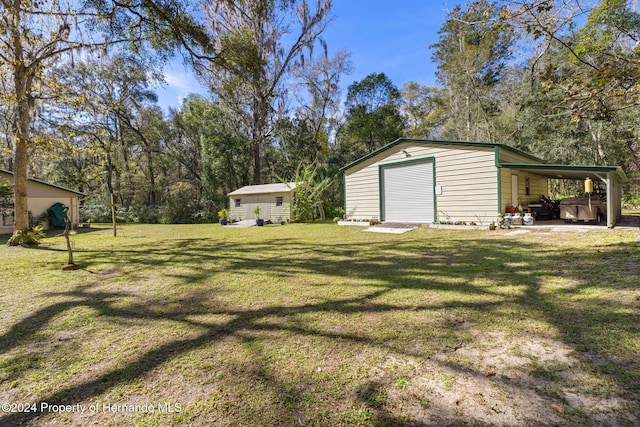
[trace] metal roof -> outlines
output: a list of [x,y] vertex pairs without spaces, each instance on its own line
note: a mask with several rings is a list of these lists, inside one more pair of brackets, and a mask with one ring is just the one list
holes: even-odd
[[500,163],[498,166],[532,172],[538,175],[554,179],[585,179],[590,176],[595,177],[599,173],[613,173],[622,181],[626,180],[626,175],[620,166],[573,165],[551,164],[545,164],[543,160],[531,154],[524,151],[501,143],[439,140],[413,139],[409,138],[400,138],[383,147],[341,168],[341,172],[351,168],[401,143],[410,143],[442,145],[446,145],[462,147],[487,147],[494,148],[498,147],[501,149],[524,156],[536,163]]
[[501,143],[491,142],[452,141],[450,140],[432,140],[422,139],[400,138],[379,149],[368,154],[341,168],[340,170],[344,171],[372,157],[401,143],[411,143],[441,145],[448,145],[462,147],[478,147],[493,148],[497,147],[529,158],[534,161],[544,163],[544,160],[524,151]]
[[[86,196],[86,194],[81,192],[70,189],[33,178],[28,178],[28,181],[30,181],[45,185],[60,190],[68,192],[75,194],[79,196]],[[2,169],[0,169],[0,172],[3,173],[13,176],[13,172]]]
[[294,190],[297,185],[297,182],[290,182],[288,183],[280,183],[257,185],[251,185],[242,187],[227,194],[230,196],[241,195],[263,194],[276,193],[288,193]]
[[582,180],[588,177],[596,177],[600,174],[613,173],[622,181],[626,180],[626,176],[621,167],[617,166],[572,165],[552,164],[539,164],[501,163],[500,167],[510,168],[533,173],[537,175],[553,179],[569,179]]

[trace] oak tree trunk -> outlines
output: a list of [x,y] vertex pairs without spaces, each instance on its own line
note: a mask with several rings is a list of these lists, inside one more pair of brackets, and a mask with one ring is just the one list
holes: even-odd
[[16,94],[16,130],[14,144],[13,170],[14,180],[14,232],[20,230],[24,231],[28,229],[29,225],[27,192],[28,170],[28,148],[30,144],[30,130],[33,99],[29,93],[31,84],[30,72],[22,60],[22,46],[17,35],[13,39],[17,58],[14,70],[14,82]]

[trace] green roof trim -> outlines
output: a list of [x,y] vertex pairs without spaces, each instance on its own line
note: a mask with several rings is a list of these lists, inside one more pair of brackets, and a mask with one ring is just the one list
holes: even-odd
[[341,168],[340,171],[345,171],[391,148],[402,143],[414,143],[428,145],[447,145],[467,147],[500,148],[526,157],[537,162],[544,163],[544,160],[536,157],[530,153],[521,150],[501,143],[487,142],[456,141],[448,140],[434,140],[422,139],[400,138],[380,148]]
[[[28,178],[28,181],[30,181],[45,185],[54,188],[75,194],[79,196],[86,196],[86,194],[78,191],[73,190],[60,186],[53,184],[40,180],[33,178]],[[0,172],[13,176],[13,172],[4,169],[0,169]]]

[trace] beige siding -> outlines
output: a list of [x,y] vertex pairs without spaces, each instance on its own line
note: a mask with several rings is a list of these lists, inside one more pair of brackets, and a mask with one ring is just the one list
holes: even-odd
[[537,161],[532,157],[522,154],[508,150],[503,147],[499,147],[499,163],[543,163],[538,161]]
[[[512,175],[518,175],[518,196],[519,204],[525,205],[531,203],[535,203],[539,202],[541,194],[548,195],[548,178],[512,169],[501,168],[501,199],[502,213],[507,207],[512,205]],[[526,195],[526,180],[527,176],[530,180],[530,194]]]
[[65,198],[42,197],[38,198],[29,198],[28,203],[29,210],[35,218],[46,212],[53,204],[59,202],[69,207],[68,215],[73,224],[77,224],[79,215],[78,208],[78,202],[77,197],[72,198],[70,197]]
[[[260,215],[260,219],[270,220],[277,222],[286,221],[290,220],[291,198],[291,193],[271,193],[267,194],[230,196],[230,216],[233,220],[256,219],[254,211],[259,204],[261,208]],[[283,197],[283,202],[282,206],[276,206],[277,202],[277,197]],[[240,198],[241,202],[240,207],[235,207],[235,200]]]
[[[273,206],[271,209],[271,220],[277,222],[286,221],[290,219],[291,206],[290,193],[283,193],[279,194],[273,194]],[[283,197],[283,201],[282,206],[276,206],[276,197],[280,197],[278,196]]]
[[[548,195],[548,178],[512,169],[501,168],[501,209],[503,213],[507,207],[513,205],[512,196],[512,175],[518,175],[518,204],[522,205],[539,202],[541,194]],[[499,163],[515,163],[542,164],[542,161],[537,161],[533,158],[516,152],[513,152],[501,147],[499,150]],[[526,194],[526,180],[528,177],[530,181],[530,188],[529,195]]]
[[[9,215],[9,211],[6,216],[0,212],[0,234],[8,234],[12,233],[13,229],[13,216]],[[11,175],[0,172],[0,184],[13,184],[13,178]],[[8,225],[3,225],[6,221]]]
[[[59,202],[69,207],[69,217],[73,225],[77,225],[79,216],[78,197],[66,197],[68,198],[61,197],[57,198],[47,197],[38,197],[40,198],[28,197],[28,209],[34,219],[45,213],[54,203]],[[0,234],[10,233],[14,230],[12,226],[3,226],[2,220],[0,217]]]
[[[240,196],[230,196],[230,207],[229,211],[231,220],[241,220],[246,219],[245,214],[245,208],[242,203],[246,203],[246,197]],[[236,200],[240,200],[240,206],[238,207],[235,206]]]
[[476,221],[480,219],[493,220],[497,213],[498,205],[497,201],[498,175],[495,163],[495,155],[492,147],[477,147],[407,142],[393,147],[345,171],[346,214],[348,218],[361,219],[376,217],[381,218],[379,170],[380,165],[432,157],[435,161],[435,184],[442,189],[442,194],[436,196],[436,214],[439,220],[466,221]]
[[[79,197],[74,193],[29,180],[27,188],[28,204],[28,209],[33,217],[37,217],[43,214],[54,204],[59,202],[69,207],[69,217],[74,225],[78,225],[79,213]],[[0,172],[0,182],[7,183],[13,185],[13,175]],[[12,226],[3,226],[1,217],[0,220],[0,233],[10,233],[14,230]]]
[[0,183],[4,184],[8,184],[13,185],[14,180],[12,175],[4,173],[5,172],[0,171]]
[[[8,215],[0,215],[0,234],[11,234],[13,231],[13,217],[14,216],[6,214]],[[3,225],[5,221],[7,221],[7,225]]]

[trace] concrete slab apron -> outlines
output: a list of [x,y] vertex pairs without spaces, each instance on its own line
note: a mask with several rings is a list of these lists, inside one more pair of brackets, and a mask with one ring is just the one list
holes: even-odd
[[236,222],[236,223],[229,224],[225,227],[238,228],[248,228],[256,225],[256,220],[254,219],[247,219],[249,220],[244,220]]
[[398,234],[402,234],[415,229],[415,227],[409,228],[403,228],[383,227],[370,227],[362,231],[373,232],[381,233]]

